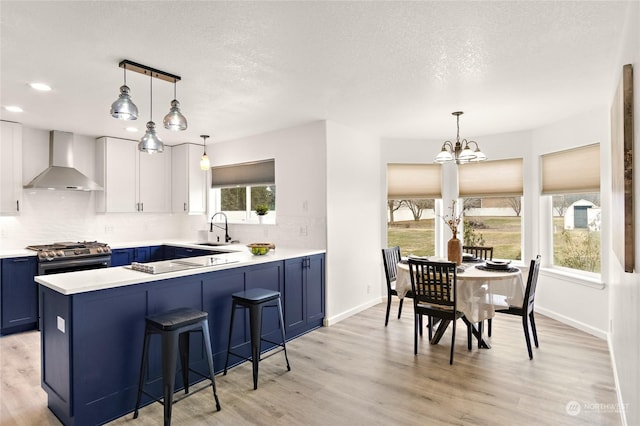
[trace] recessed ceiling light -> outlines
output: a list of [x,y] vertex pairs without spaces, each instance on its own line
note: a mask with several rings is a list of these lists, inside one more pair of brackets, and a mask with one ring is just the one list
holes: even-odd
[[41,91],[50,91],[51,89],[52,88],[48,85],[43,83],[30,83],[30,85],[33,89]]
[[23,112],[23,109],[21,107],[17,106],[7,106],[4,108],[8,111],[15,112]]
[[125,130],[129,132],[137,132],[138,130],[138,128],[134,127],[126,127]]

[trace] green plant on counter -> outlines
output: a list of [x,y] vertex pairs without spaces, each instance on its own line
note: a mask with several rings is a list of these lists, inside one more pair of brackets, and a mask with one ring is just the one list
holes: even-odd
[[269,207],[265,204],[258,204],[255,209],[256,214],[260,216],[265,215],[268,213],[269,209]]

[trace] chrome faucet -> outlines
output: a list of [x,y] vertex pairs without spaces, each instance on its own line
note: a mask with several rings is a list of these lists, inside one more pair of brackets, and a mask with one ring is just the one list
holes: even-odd
[[[212,215],[210,225],[210,232],[213,232],[214,225],[216,228],[223,229],[225,232],[225,242],[227,243],[231,241],[231,238],[228,233],[228,223],[226,214],[223,212],[217,212]],[[222,215],[224,218],[224,229],[223,227],[219,225],[214,223],[213,220],[217,215]]]

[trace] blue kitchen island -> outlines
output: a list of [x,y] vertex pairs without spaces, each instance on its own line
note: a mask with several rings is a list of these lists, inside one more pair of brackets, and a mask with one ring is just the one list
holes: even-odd
[[[253,288],[265,288],[282,292],[286,338],[290,340],[322,325],[325,311],[325,255],[323,250],[279,249],[262,256],[253,256],[245,250],[191,258],[184,268],[170,266],[169,261],[153,262],[158,273],[146,273],[126,266],[35,277],[39,287],[42,377],[42,386],[48,395],[48,406],[61,422],[67,425],[85,425],[102,424],[134,411],[146,316],[181,307],[190,307],[208,312],[211,338],[216,373],[223,370],[227,350],[232,293]],[[159,341],[152,341],[147,380],[152,383],[149,391],[162,396]],[[233,346],[245,343],[246,355],[249,355],[248,317],[236,314],[231,342]],[[190,364],[198,371],[207,372],[206,360],[200,339],[190,340]],[[263,331],[278,330],[277,313],[267,309],[264,314]],[[224,388],[219,387],[218,392],[224,410]],[[190,384],[203,379],[192,374]],[[234,365],[244,361],[239,358],[231,358]],[[145,398],[143,404],[151,403],[151,398]],[[178,377],[177,387],[183,383]],[[295,358],[291,366],[295,371]],[[246,378],[249,389],[251,380]],[[263,345],[263,351],[270,349]]]

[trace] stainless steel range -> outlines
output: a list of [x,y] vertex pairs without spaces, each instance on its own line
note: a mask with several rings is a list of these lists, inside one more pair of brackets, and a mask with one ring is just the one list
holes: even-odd
[[91,269],[104,268],[111,266],[111,249],[107,244],[94,241],[84,241],[82,242],[64,242],[42,245],[31,245],[25,248],[38,251],[38,274],[42,275],[59,273]]

